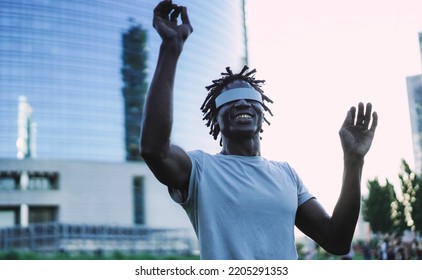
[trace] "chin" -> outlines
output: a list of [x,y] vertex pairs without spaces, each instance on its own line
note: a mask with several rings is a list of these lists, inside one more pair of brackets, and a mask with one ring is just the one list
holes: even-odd
[[228,133],[223,133],[227,138],[240,139],[252,139],[259,135],[260,128],[259,130],[243,129],[233,129]]

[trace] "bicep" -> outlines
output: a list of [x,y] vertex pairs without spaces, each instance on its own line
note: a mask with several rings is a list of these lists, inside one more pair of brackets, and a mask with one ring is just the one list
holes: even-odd
[[174,145],[170,145],[169,150],[165,155],[144,155],[144,160],[155,176],[159,181],[170,188],[174,188],[184,190],[188,189],[190,175],[192,167],[192,163],[190,158],[186,152],[178,146]]
[[311,198],[298,207],[296,215],[295,226],[305,234],[321,245],[326,235],[330,217],[322,206],[315,198]]

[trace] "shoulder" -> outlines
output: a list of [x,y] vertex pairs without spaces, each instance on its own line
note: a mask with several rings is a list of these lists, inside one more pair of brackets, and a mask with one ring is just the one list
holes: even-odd
[[193,151],[189,151],[187,152],[190,157],[200,157],[206,155],[207,153],[201,150],[191,150]]
[[200,161],[205,160],[203,159],[211,157],[211,155],[201,150],[195,150],[191,151],[188,151],[187,153],[189,157],[193,160]]
[[283,161],[269,161],[270,165],[277,169],[283,174],[288,177],[292,180],[298,185],[303,185],[302,179],[301,178],[296,170],[292,165],[287,162]]
[[268,163],[272,166],[276,167],[282,171],[289,174],[289,175],[293,176],[297,176],[297,174],[295,170],[288,162],[282,161],[267,160]]
[[193,151],[188,151],[187,153],[190,158],[193,165],[197,165],[201,166],[204,165],[205,162],[209,162],[215,160],[217,156],[213,155],[212,155],[202,150],[191,150]]

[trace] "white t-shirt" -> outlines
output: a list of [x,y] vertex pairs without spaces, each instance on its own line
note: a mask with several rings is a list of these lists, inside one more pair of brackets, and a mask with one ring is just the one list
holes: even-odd
[[200,250],[201,259],[297,259],[297,255],[294,237],[294,226],[297,207],[312,197],[295,171],[286,163],[267,160],[260,156],[241,156],[217,154],[211,155],[201,151],[188,152],[192,162],[192,167],[187,198],[183,200],[177,190],[170,190],[171,197],[183,207],[188,215],[198,238]]

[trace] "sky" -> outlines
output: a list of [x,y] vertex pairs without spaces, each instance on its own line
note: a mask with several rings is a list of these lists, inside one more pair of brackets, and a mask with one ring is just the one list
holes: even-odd
[[376,133],[371,149],[366,156],[362,180],[362,193],[367,194],[367,181],[377,177],[383,185],[387,179],[400,189],[398,176],[402,159],[406,160],[413,169],[414,163],[406,83],[406,77],[421,74],[422,61],[417,33],[422,32],[422,0],[373,0],[369,1],[359,0],[350,1],[330,0],[298,0],[294,1],[276,0],[246,0],[249,55],[249,67],[257,69],[256,79],[265,79],[264,92],[275,102],[270,106],[274,116],[269,118],[271,126],[264,126],[261,147],[263,156],[270,159],[287,161],[294,167],[310,190],[329,211],[333,209],[340,191],[343,167],[343,156],[338,132],[350,107],[362,102],[371,102],[379,117]]

